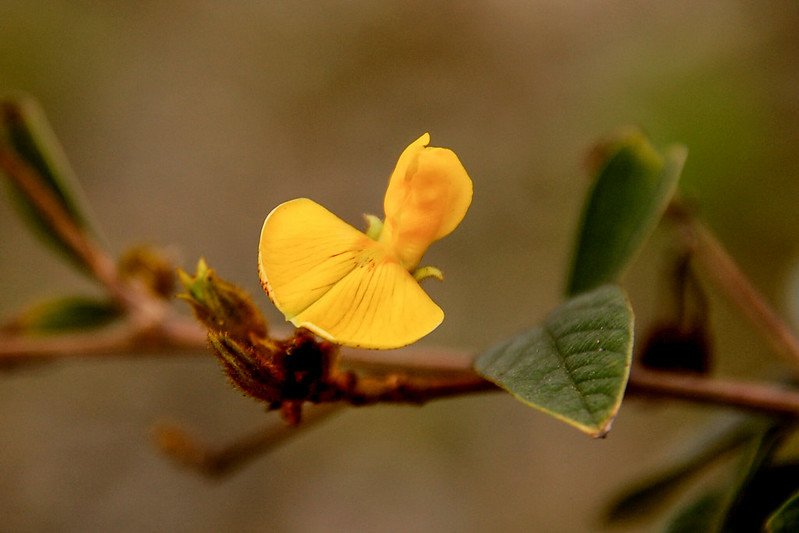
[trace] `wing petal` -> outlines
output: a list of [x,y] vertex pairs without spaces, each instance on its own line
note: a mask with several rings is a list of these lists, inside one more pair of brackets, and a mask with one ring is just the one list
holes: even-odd
[[308,199],[302,198],[286,202],[278,206],[267,216],[262,229],[259,247],[259,275],[264,288],[280,311],[290,320],[316,301],[355,267],[355,260],[370,241],[367,237],[320,205]]
[[409,272],[402,267],[386,246],[369,238],[318,204],[308,199],[296,199],[280,205],[267,216],[262,230],[259,248],[259,274],[263,286],[279,310],[296,326],[306,327],[328,340],[344,345],[384,349],[400,347],[414,342],[437,327],[443,319],[443,312],[428,296]]
[[298,326],[303,326],[336,343],[364,348],[381,349],[397,348],[412,343],[431,332],[443,321],[444,313],[428,296],[409,272],[379,248],[365,252],[354,269],[316,302],[295,317],[293,323]]

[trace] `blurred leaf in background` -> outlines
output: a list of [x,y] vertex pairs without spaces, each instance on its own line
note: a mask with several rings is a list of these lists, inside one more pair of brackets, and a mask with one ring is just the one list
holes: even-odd
[[87,329],[93,329],[105,326],[121,316],[122,312],[115,303],[102,299],[79,296],[72,296],[53,299],[37,304],[27,309],[19,316],[2,328],[7,331],[43,334],[50,334]]
[[[41,186],[65,213],[76,227],[82,230],[88,230],[88,219],[81,189],[64,152],[39,103],[29,96],[16,95],[0,98],[0,141],[9,149],[7,157],[15,157],[32,172],[30,186],[35,188]],[[45,213],[30,200],[30,191],[24,191],[16,181],[10,180],[12,197],[31,228],[47,244],[70,259],[79,268],[84,269],[82,261],[62,239]]]
[[660,219],[675,192],[686,156],[685,146],[670,147],[663,155],[654,149],[646,137],[640,131],[628,130],[596,147],[597,170],[592,187],[584,206],[566,294],[575,295],[606,283],[616,282]]

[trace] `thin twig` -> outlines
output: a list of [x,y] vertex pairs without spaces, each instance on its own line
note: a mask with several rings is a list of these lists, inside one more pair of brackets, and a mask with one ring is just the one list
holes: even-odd
[[32,336],[28,335],[0,335],[0,362],[15,362],[23,360],[48,360],[64,358],[99,357],[129,356],[133,354],[161,354],[172,351],[191,352],[197,355],[205,354],[207,332],[194,321],[176,316],[167,319],[158,324],[157,328],[141,328],[138,322],[128,320],[94,331],[53,335]]
[[209,477],[219,478],[229,474],[249,461],[300,434],[305,430],[316,425],[342,409],[343,404],[327,404],[314,407],[305,414],[301,426],[292,426],[278,422],[256,432],[248,434],[221,448],[214,448],[192,437],[179,427],[165,424],[154,429],[154,436],[157,446],[170,458],[183,465],[196,470]]
[[771,414],[778,414],[799,417],[799,391],[781,387],[773,383],[762,383],[710,378],[702,376],[650,370],[636,367],[631,374],[626,393],[637,397],[670,398],[705,404],[739,408]]
[[386,375],[362,375],[349,387],[345,383],[340,387],[345,393],[345,400],[354,405],[369,405],[379,403],[399,403],[422,404],[432,400],[483,392],[500,390],[496,385],[486,380],[471,370],[456,372],[445,370],[426,375],[417,375],[413,373],[401,373],[396,370]]
[[[721,407],[734,407],[766,413],[773,413],[799,417],[799,391],[768,382],[753,382],[650,370],[636,366],[630,375],[627,387],[627,395],[631,398],[668,398]],[[455,364],[454,352],[445,352],[446,372],[461,371],[460,375],[454,373],[453,383],[462,389],[455,394],[464,394],[500,389],[474,374],[469,379],[468,375],[472,359],[465,353],[461,354],[460,365]],[[436,367],[436,361],[433,355],[425,354],[424,350],[408,350],[408,359],[412,363],[404,367],[412,369],[415,361],[420,358],[425,358],[429,366]],[[380,367],[379,352],[365,353],[358,352],[358,363],[362,365],[370,364],[374,368]],[[396,373],[398,368],[403,368],[403,363],[394,360],[391,367]],[[387,397],[380,401],[391,401],[390,395],[384,393]],[[426,399],[431,399],[432,395],[427,393]]]
[[778,314],[774,311],[765,298],[753,285],[709,229],[685,207],[678,203],[672,203],[668,212],[697,263],[701,265],[706,276],[753,324],[777,354],[793,365],[794,369],[799,373],[799,340]]

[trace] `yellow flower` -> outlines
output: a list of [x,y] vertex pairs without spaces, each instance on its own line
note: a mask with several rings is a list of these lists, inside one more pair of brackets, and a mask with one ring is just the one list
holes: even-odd
[[262,229],[259,247],[259,276],[264,289],[277,307],[294,326],[307,328],[323,338],[342,345],[380,349],[397,348],[411,343],[428,334],[442,322],[444,314],[418,284],[425,277],[442,278],[441,272],[433,267],[419,267],[419,262],[430,244],[452,232],[464,217],[472,199],[472,182],[455,154],[446,148],[428,147],[430,136],[425,133],[403,151],[391,176],[384,200],[385,221],[367,214],[369,227],[366,233],[357,230],[320,205],[306,198],[295,199],[279,205],[267,216]]

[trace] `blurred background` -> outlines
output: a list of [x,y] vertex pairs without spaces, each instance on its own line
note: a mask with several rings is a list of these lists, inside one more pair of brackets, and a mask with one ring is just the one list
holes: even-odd
[[[660,147],[680,141],[690,148],[682,189],[777,308],[788,313],[791,280],[798,300],[796,204],[799,191],[799,3],[683,0],[664,3],[618,1],[132,2],[0,0],[0,92],[24,91],[40,99],[77,172],[104,238],[116,254],[138,242],[167,246],[187,270],[202,256],[223,276],[249,289],[275,324],[283,321],[259,289],[255,250],[263,218],[275,205],[293,197],[308,196],[359,227],[363,212],[379,213],[388,176],[402,148],[428,130],[434,144],[455,149],[475,183],[474,203],[459,230],[432,247],[424,261],[444,269],[447,282],[425,286],[448,315],[442,326],[421,343],[476,351],[535,323],[560,301],[582,200],[590,182],[583,162],[593,142],[626,124],[640,124]],[[229,387],[210,354],[192,358],[80,359],[0,374],[0,529],[11,531],[576,531],[597,529],[603,503],[620,487],[673,457],[716,412],[682,404],[625,402],[609,438],[597,441],[499,394],[436,402],[427,406],[352,409],[302,435],[222,482],[211,482],[174,466],[155,452],[148,431],[157,420],[174,420],[219,445],[275,419]],[[0,316],[55,295],[97,292],[95,288],[38,244],[5,200],[0,205]],[[775,359],[722,300],[712,298],[717,368],[726,375],[763,375]],[[663,302],[670,234],[660,229],[626,277],[640,332],[665,313]],[[626,530],[650,530],[653,523],[637,522]]]

